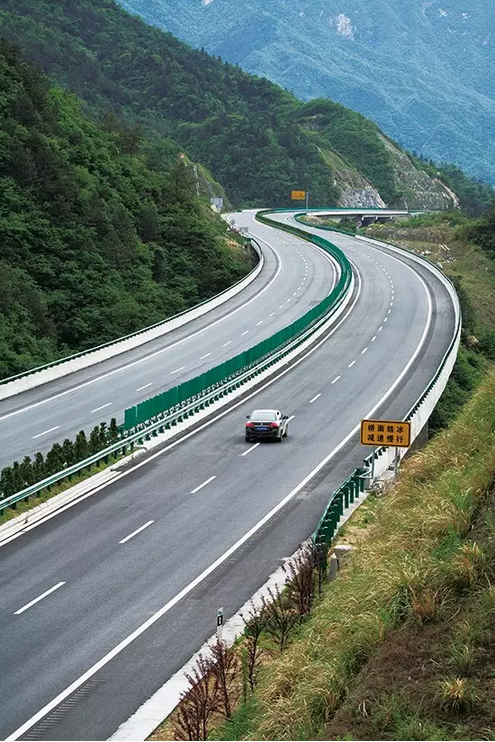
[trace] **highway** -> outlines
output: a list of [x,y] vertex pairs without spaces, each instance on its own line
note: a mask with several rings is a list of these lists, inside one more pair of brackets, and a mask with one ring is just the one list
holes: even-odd
[[[95,495],[2,547],[0,630],[4,639],[0,645],[0,692],[3,702],[0,737],[36,740],[106,739],[214,633],[216,609],[223,605],[226,617],[233,614],[314,528],[332,491],[364,457],[355,430],[364,416],[401,417],[409,410],[434,374],[454,332],[453,302],[443,284],[427,270],[409,260],[341,234],[329,238],[344,249],[356,269],[356,294],[352,308],[332,333],[293,367],[257,391],[249,392],[223,413],[191,430],[179,444],[168,444],[121,472],[120,478]],[[288,439],[281,443],[247,444],[242,433],[245,416],[255,407],[276,406],[291,417]],[[283,243],[292,257],[293,281],[278,285],[276,302],[288,323],[285,304],[305,272],[294,245],[310,260],[311,247],[266,227],[263,237],[281,253]],[[309,294],[313,278],[324,295],[335,278],[324,260],[307,283]],[[251,224],[251,212],[235,217]]]
[[[336,270],[328,255],[314,249],[305,242],[257,223],[252,229],[265,251],[265,265],[258,277],[245,289],[227,303],[151,342],[92,367],[77,372],[51,383],[0,401],[0,437],[3,443],[0,453],[0,468],[38,451],[45,453],[56,442],[62,442],[66,437],[74,440],[78,430],[85,429],[88,434],[94,426],[113,417],[122,423],[124,409],[196,376],[245,350],[298,318],[326,296],[335,282]],[[251,223],[251,218],[239,214],[238,225]],[[269,235],[270,245],[265,242]]]

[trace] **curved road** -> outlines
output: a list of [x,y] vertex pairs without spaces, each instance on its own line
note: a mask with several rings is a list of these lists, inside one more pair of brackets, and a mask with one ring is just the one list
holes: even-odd
[[[196,376],[243,351],[292,322],[325,297],[335,282],[336,270],[334,262],[322,251],[315,250],[304,241],[256,223],[252,230],[265,251],[265,266],[254,282],[227,303],[153,341],[94,366],[72,374],[51,383],[0,401],[0,468],[37,451],[45,452],[56,442],[61,442],[66,438],[74,439],[79,430],[84,429],[88,432],[102,420],[108,421],[113,417],[122,423],[124,409]],[[237,221],[241,226],[245,217],[240,214]]]
[[[346,251],[356,270],[356,302],[337,328],[293,368],[233,404],[232,408],[190,431],[179,443],[169,443],[126,471],[100,492],[2,547],[0,630],[4,639],[0,646],[0,693],[3,703],[0,736],[35,740],[106,739],[214,633],[217,608],[223,605],[226,617],[233,614],[314,528],[332,491],[364,457],[356,431],[363,416],[401,417],[408,411],[436,370],[454,331],[454,310],[445,286],[426,269],[386,250],[340,235],[330,237]],[[281,444],[246,445],[243,435],[244,416],[254,408],[274,405],[290,415],[289,438]],[[267,240],[280,239],[275,231]],[[239,220],[253,218],[247,212]]]

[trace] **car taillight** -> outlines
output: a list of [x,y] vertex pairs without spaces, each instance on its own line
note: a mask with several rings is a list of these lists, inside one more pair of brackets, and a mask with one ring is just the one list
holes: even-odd
[[247,427],[251,428],[254,427],[254,423],[250,422],[247,422],[246,424],[246,428]]
[[273,428],[278,428],[279,426],[280,425],[276,422],[272,422],[271,424],[270,422],[270,427]]

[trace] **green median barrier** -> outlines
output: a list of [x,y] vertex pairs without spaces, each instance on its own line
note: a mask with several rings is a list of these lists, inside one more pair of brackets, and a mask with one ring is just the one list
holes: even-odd
[[[297,337],[329,310],[344,293],[350,284],[351,268],[347,258],[337,247],[320,237],[311,235],[295,227],[287,225],[277,225],[323,249],[334,257],[339,264],[341,271],[339,280],[333,291],[315,307],[307,311],[303,316],[273,335],[221,364],[155,397],[125,411],[124,416],[124,430],[127,431],[183,403],[204,393],[209,389],[255,364]],[[270,220],[261,213],[258,217],[260,221],[270,224]]]

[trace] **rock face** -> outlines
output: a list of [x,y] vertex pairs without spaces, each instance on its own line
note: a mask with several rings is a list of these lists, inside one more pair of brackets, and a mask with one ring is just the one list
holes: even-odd
[[403,194],[400,206],[409,209],[437,210],[442,209],[455,208],[459,206],[459,199],[446,185],[436,178],[431,178],[428,174],[414,166],[409,157],[384,137],[382,137],[385,145],[390,152],[394,170],[394,174],[397,190]]
[[495,3],[491,0],[359,0],[347,3],[336,0],[226,0],[119,0],[125,8],[193,45],[279,83],[304,100],[320,97],[330,98],[373,119],[383,130],[403,147],[435,160],[455,163],[466,172],[495,184],[495,33]]

